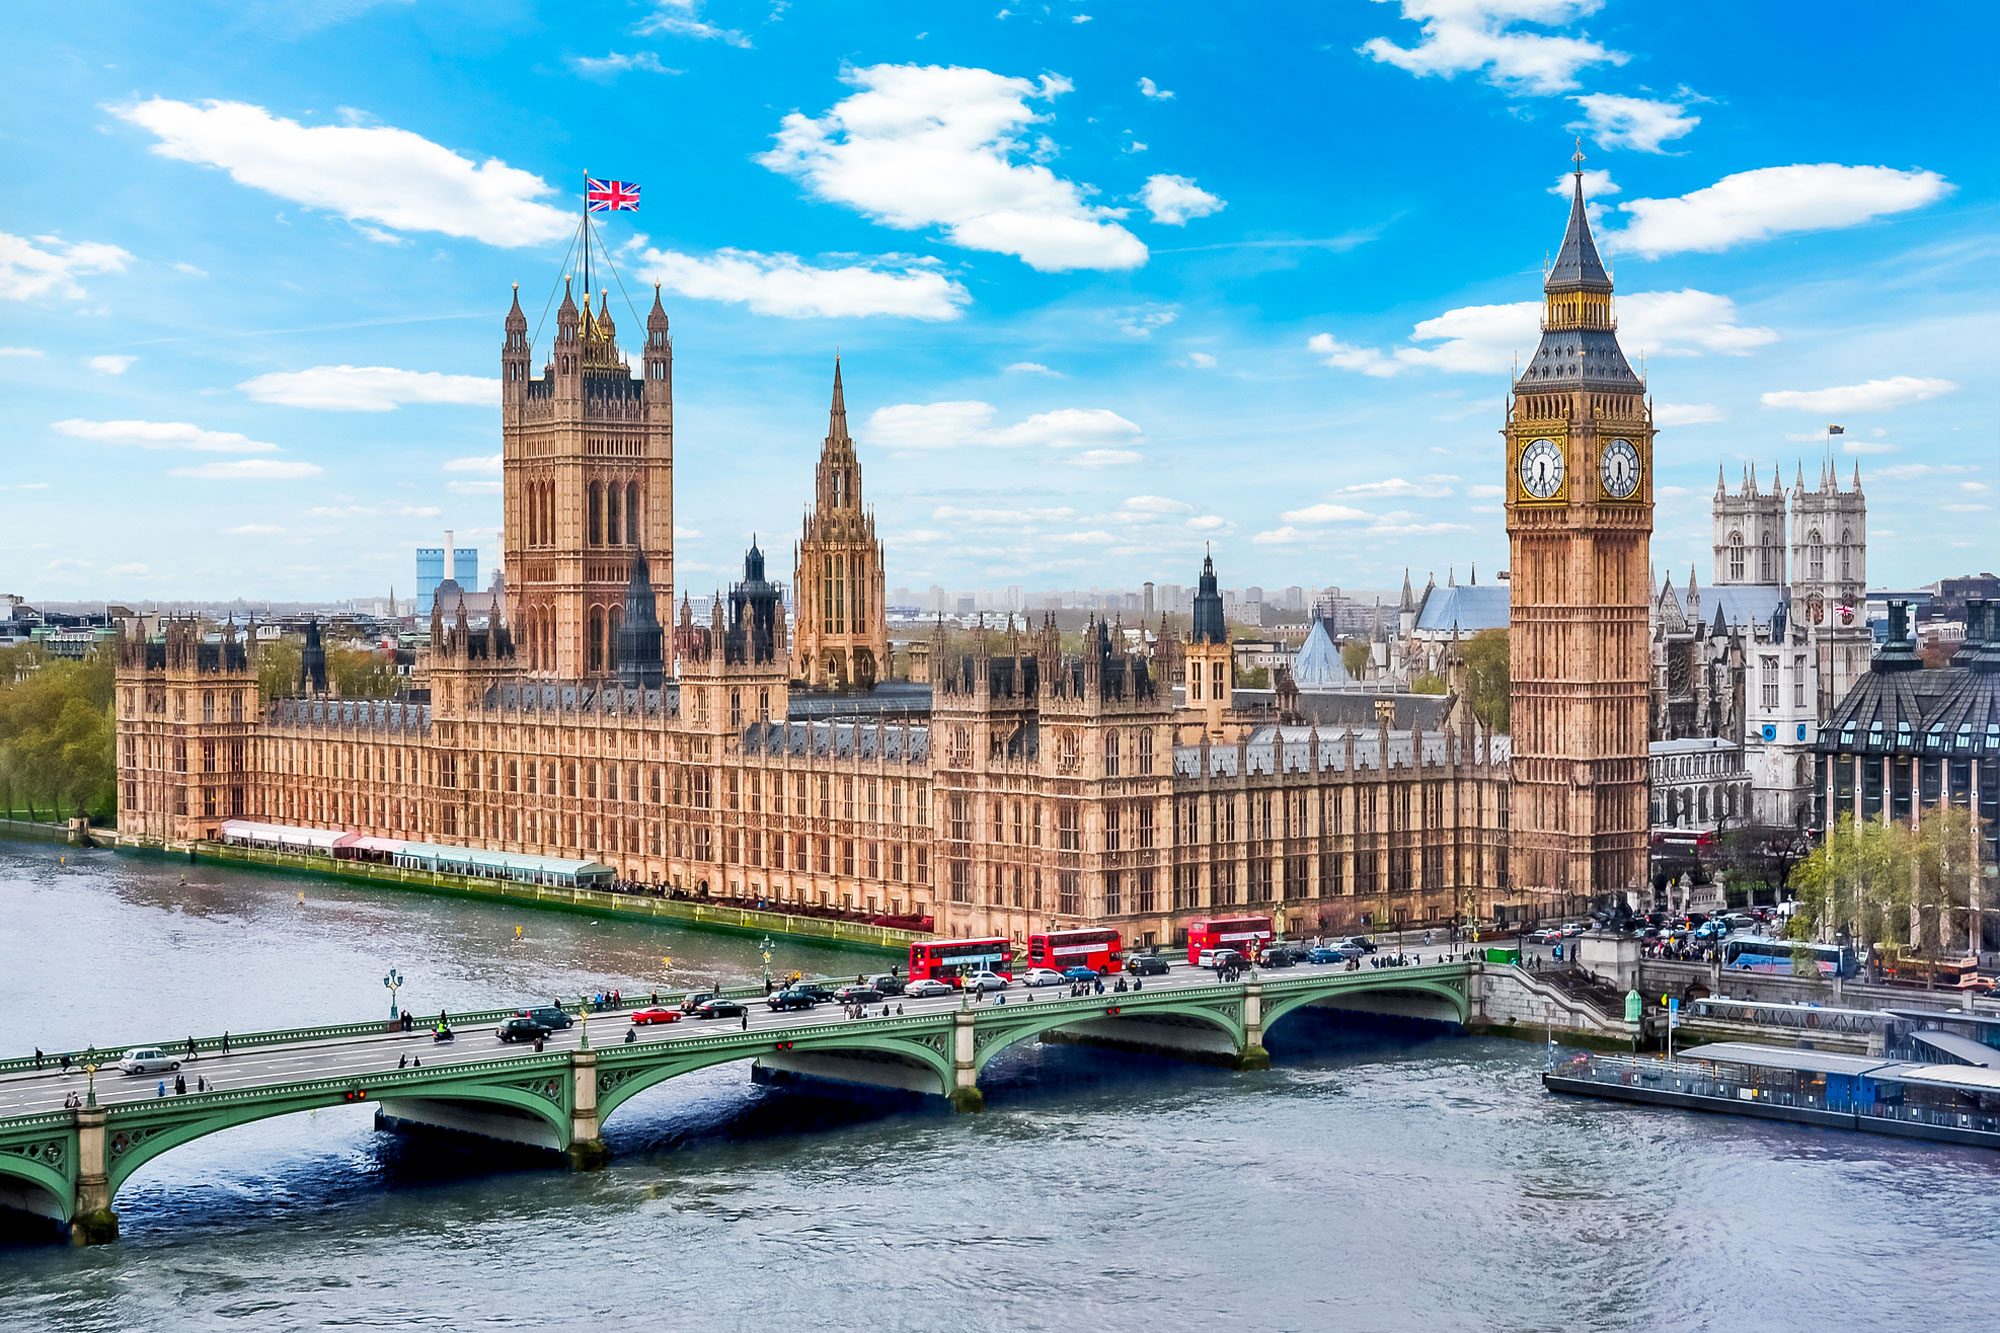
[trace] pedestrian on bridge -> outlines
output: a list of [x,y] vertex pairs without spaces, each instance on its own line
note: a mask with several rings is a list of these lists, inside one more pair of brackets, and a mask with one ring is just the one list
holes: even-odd
[[230,1037],[229,1033],[226,1029],[220,1040],[220,1048],[222,1055],[226,1056],[230,1054]]
[[164,1098],[166,1095],[166,1085],[164,1079],[158,1081],[156,1089],[156,1098]]
[[65,1075],[69,1070],[72,1061],[72,1056],[68,1053],[63,1053],[60,1057],[60,1069]]
[[748,1025],[748,1009],[746,1007],[741,1015],[741,1030],[747,1031]]
[[191,1035],[186,1038],[185,1050],[187,1059],[191,1060],[196,1057],[197,1047],[195,1039]]
[[399,1070],[406,1069],[409,1064],[409,1056],[407,1052],[400,1057],[398,1066]]
[[36,1047],[34,1054],[34,1067],[39,1071],[43,1066],[43,1053],[40,1047]]

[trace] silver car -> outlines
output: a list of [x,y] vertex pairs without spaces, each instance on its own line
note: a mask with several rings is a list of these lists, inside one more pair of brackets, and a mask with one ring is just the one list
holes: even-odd
[[907,998],[916,999],[942,997],[954,994],[953,988],[945,982],[927,978],[909,982],[904,993]]
[[180,1067],[180,1061],[159,1048],[144,1047],[129,1049],[117,1064],[120,1071],[128,1076],[160,1072],[174,1072]]

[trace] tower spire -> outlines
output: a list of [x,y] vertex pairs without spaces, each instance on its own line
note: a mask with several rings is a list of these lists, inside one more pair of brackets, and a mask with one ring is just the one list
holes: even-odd
[[837,350],[836,355],[828,434],[829,440],[844,440],[849,438],[840,355]]

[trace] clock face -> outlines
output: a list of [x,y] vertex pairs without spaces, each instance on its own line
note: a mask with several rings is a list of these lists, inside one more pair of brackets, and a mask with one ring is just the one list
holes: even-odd
[[1518,466],[1519,479],[1523,491],[1534,499],[1545,500],[1555,495],[1563,483],[1565,464],[1561,449],[1549,438],[1533,440],[1521,453]]
[[1631,498],[1638,489],[1640,477],[1638,451],[1628,439],[1614,438],[1605,446],[1601,458],[1601,479],[1604,492],[1609,498],[1623,500]]

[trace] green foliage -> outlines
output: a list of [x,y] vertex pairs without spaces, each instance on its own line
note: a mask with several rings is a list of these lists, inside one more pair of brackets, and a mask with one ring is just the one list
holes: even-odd
[[1237,687],[1245,689],[1267,689],[1271,687],[1271,670],[1267,667],[1259,666],[1246,669],[1239,672],[1235,683]]
[[329,685],[335,693],[344,698],[392,698],[404,689],[404,681],[397,673],[393,659],[385,653],[365,648],[334,647],[327,650]]
[[1340,646],[1340,656],[1344,667],[1349,675],[1358,680],[1363,678],[1371,661],[1371,647],[1366,641],[1352,640]]
[[1843,930],[1857,943],[1879,944],[1925,957],[1963,953],[1970,923],[1991,894],[1984,864],[1987,844],[1972,813],[1961,808],[1925,809],[1921,830],[1895,822],[1859,821],[1846,814],[1792,874],[1800,907],[1792,922],[1792,937],[1806,939]]
[[102,648],[79,662],[48,657],[30,645],[0,653],[0,812],[19,812],[31,818],[63,819],[74,815],[109,816],[114,802],[115,758],[112,711],[113,663],[111,651]]
[[1466,669],[1467,695],[1475,716],[1483,725],[1497,732],[1507,733],[1510,726],[1510,691],[1511,687],[1508,630],[1502,629],[1480,631],[1462,644],[1461,653]]
[[1422,672],[1413,678],[1410,686],[1411,692],[1419,694],[1442,695],[1447,692],[1447,682],[1443,676],[1432,672]]

